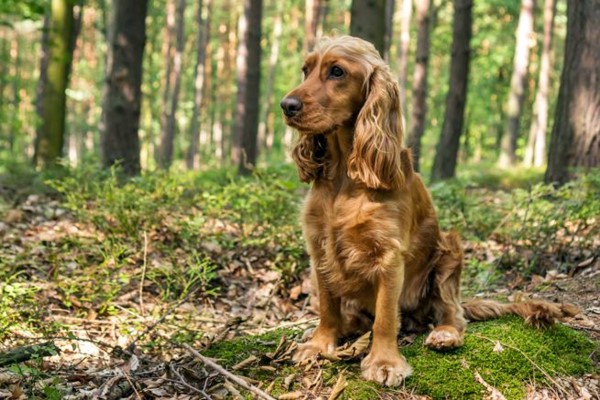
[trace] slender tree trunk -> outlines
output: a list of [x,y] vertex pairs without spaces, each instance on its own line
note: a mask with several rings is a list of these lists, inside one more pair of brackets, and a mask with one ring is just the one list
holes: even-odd
[[587,169],[600,166],[600,23],[600,0],[579,0],[567,2],[567,34],[565,45],[564,62],[558,99],[550,142],[548,166],[545,176],[546,182],[564,183],[573,177],[572,167],[578,167]]
[[177,9],[176,2],[179,0],[166,0],[166,36],[163,45],[162,51],[165,62],[164,88],[162,96],[162,101],[160,123],[161,130],[160,137],[160,142],[156,145],[155,152],[155,159],[159,168],[165,168],[165,141],[167,136],[167,128],[170,110],[170,99],[172,99],[172,87],[174,79],[173,69],[174,67],[175,52],[176,30]]
[[50,23],[48,35],[48,53],[46,77],[42,99],[43,104],[42,109],[42,123],[36,141],[34,159],[35,165],[47,167],[54,165],[62,155],[64,140],[66,109],[66,91],[72,55],[69,51],[70,47],[74,16],[73,11],[73,6],[69,0],[52,0],[50,8]]
[[[214,150],[216,158],[223,164],[226,157],[223,131],[224,109],[229,105],[223,101],[218,101],[218,99],[227,99],[230,93],[227,85],[218,84],[229,80],[231,69],[228,62],[229,58],[227,55],[228,49],[231,44],[230,39],[233,35],[230,34],[229,23],[221,22],[218,28],[219,36],[219,42],[224,45],[215,46],[213,58],[214,57],[216,61],[216,68],[212,71],[211,106],[211,146]],[[223,11],[231,13],[230,9]]]
[[[36,131],[36,136],[34,142],[34,149],[38,148],[40,144],[39,143],[44,134],[43,130],[45,126],[41,123],[44,117],[43,110],[43,98],[45,91],[47,79],[47,75],[49,52],[50,13],[49,8],[44,15],[40,51],[40,70],[36,88],[36,113],[40,122],[37,126]],[[36,156],[34,152],[34,163],[36,163]]]
[[546,163],[546,135],[548,115],[548,93],[550,84],[551,62],[552,41],[556,0],[545,0],[544,11],[544,28],[542,49],[539,72],[538,85],[534,106],[533,115],[524,161],[527,166],[533,166],[540,167]]
[[427,87],[430,38],[429,34],[430,30],[429,25],[430,21],[429,12],[429,0],[419,0],[416,2],[418,33],[417,34],[417,43],[416,56],[413,79],[413,99],[412,116],[410,120],[409,133],[407,144],[412,150],[413,154],[413,166],[416,171],[420,170],[421,139],[425,130],[427,107]]
[[182,56],[185,42],[184,40],[185,22],[184,16],[186,4],[186,0],[177,0],[175,24],[175,30],[176,39],[172,70],[173,88],[167,107],[167,111],[165,117],[165,125],[161,142],[160,151],[159,166],[164,169],[168,169],[172,164],[174,149],[174,145],[176,130],[176,115],[179,97],[181,82]]
[[12,69],[11,73],[12,79],[12,110],[14,110],[11,116],[12,123],[8,132],[8,147],[11,152],[13,152],[16,138],[16,132],[22,124],[21,119],[22,114],[21,112],[22,106],[21,89],[23,85],[22,80],[23,43],[22,36],[16,33],[11,44],[11,54],[15,56],[12,62]]
[[[233,157],[235,142],[237,138],[235,129],[236,119],[233,114],[236,110],[238,97],[232,85],[222,85],[220,99],[226,99],[220,108],[218,120],[219,128],[216,135],[220,147],[219,151],[222,156],[221,160],[224,167]],[[228,12],[232,17],[224,24],[226,28],[223,31],[224,38],[221,45],[224,49],[223,62],[223,67],[219,69],[220,78],[220,82],[230,82],[237,78],[236,72],[238,56],[237,51],[241,38],[238,25],[241,21],[237,14],[239,2],[233,2],[229,0],[225,2],[225,12]],[[242,15],[245,9],[242,8]],[[237,161],[232,163],[236,165]]]
[[211,32],[210,26],[212,22],[211,18],[212,0],[211,3],[211,7],[207,9],[207,28],[206,54],[207,56],[204,65],[204,87],[203,98],[208,100],[199,108],[206,114],[207,124],[203,126],[201,123],[199,133],[199,145],[197,150],[199,161],[203,159],[204,154],[216,155],[212,146],[212,128],[214,125],[216,115],[215,110],[214,103],[210,103],[214,98],[213,82],[214,82],[213,72],[215,69],[213,65],[213,60],[211,56],[213,53],[211,42],[209,39]]
[[326,30],[325,26],[327,18],[327,15],[329,11],[329,0],[319,0],[320,2],[320,6],[317,21],[317,25],[316,34],[317,38],[323,36],[323,32]]
[[393,35],[394,16],[395,4],[395,0],[386,0],[385,9],[385,24],[384,47],[384,52],[383,57],[386,63],[390,63],[390,52]]
[[240,40],[238,50],[238,91],[236,113],[235,135],[236,139],[233,155],[233,162],[237,164],[239,174],[248,174],[256,163],[257,153],[257,137],[259,114],[260,84],[261,34],[262,12],[262,0],[245,0],[244,16],[240,24]]
[[[405,115],[407,115],[406,95],[407,85],[408,63],[408,59],[410,44],[410,26],[412,10],[412,0],[402,0],[401,17],[401,22],[400,43],[398,55],[399,74],[400,92],[400,99]],[[417,7],[421,7],[421,3],[426,2],[428,7],[429,0],[416,0]],[[421,24],[419,21],[419,33],[422,33]],[[419,37],[418,35],[417,44],[417,48],[419,43]]]
[[[65,123],[65,130],[64,134],[67,145],[67,158],[71,164],[76,165],[82,156],[79,152],[76,144],[78,140],[84,133],[83,127],[85,123],[85,118],[76,118],[70,123]],[[68,50],[71,55],[72,60],[68,66],[67,77],[71,76],[72,69],[76,59],[81,57],[81,49],[77,51],[77,43],[81,32],[83,21],[83,6],[84,0],[77,0],[73,2],[74,4],[74,17]],[[80,115],[88,115],[82,111],[83,102],[78,102],[71,110],[73,114]],[[75,129],[68,129],[74,124]],[[71,106],[67,102],[67,107]],[[79,121],[79,126],[76,125]]]
[[[319,17],[321,10],[321,0],[305,0],[305,22],[304,51],[305,54],[312,51],[316,41],[319,21]],[[278,18],[281,19],[281,16],[278,15]]]
[[282,34],[283,26],[281,15],[276,11],[273,24],[273,40],[271,44],[271,50],[269,58],[269,63],[267,79],[265,91],[266,106],[264,112],[264,118],[259,127],[259,142],[263,150],[270,154],[274,139],[274,129],[273,125],[274,121],[274,98],[273,94],[274,90],[274,85],[277,72],[277,66],[279,58],[280,40]]
[[353,0],[351,7],[351,15],[350,34],[361,38],[373,43],[375,47],[383,57],[386,53],[385,46],[386,24],[386,0],[374,0],[370,1],[358,0]]
[[[7,99],[4,94],[8,82],[7,77],[9,73],[9,63],[4,62],[0,64],[0,132],[4,132],[8,130],[5,126],[7,118],[7,106]],[[4,30],[0,30],[0,58],[3,60],[8,60],[10,57],[10,53],[8,45],[8,41]],[[39,100],[39,94],[38,97]],[[36,105],[37,108],[37,102]]]
[[463,130],[464,116],[466,101],[470,59],[470,42],[472,34],[472,0],[454,0],[453,38],[449,90],[446,98],[444,119],[441,136],[438,143],[432,171],[432,181],[451,178],[455,176],[456,164],[461,134]]
[[529,56],[530,39],[533,31],[534,20],[535,0],[522,0],[519,21],[517,29],[514,62],[507,108],[507,125],[501,141],[501,150],[498,162],[501,167],[506,167],[513,166],[516,161],[517,142],[520,131],[520,119],[522,112],[525,94]]
[[112,0],[113,15],[109,38],[109,42],[107,58],[107,76],[104,90],[103,111],[103,121],[101,143],[103,166],[109,167],[116,163],[120,164],[127,175],[137,175],[140,171],[140,143],[138,134],[141,104],[141,93],[143,53],[146,39],[145,20],[149,3],[145,0],[134,1],[128,0]]
[[205,74],[205,67],[208,37],[210,32],[210,16],[211,0],[205,0],[205,6],[207,10],[206,19],[203,18],[203,1],[199,0],[196,16],[197,32],[196,44],[197,46],[197,55],[194,82],[194,93],[193,112],[190,127],[190,143],[187,154],[186,161],[188,169],[198,169],[200,162],[199,152],[200,132],[201,125],[200,122],[200,112],[203,101],[203,97]]

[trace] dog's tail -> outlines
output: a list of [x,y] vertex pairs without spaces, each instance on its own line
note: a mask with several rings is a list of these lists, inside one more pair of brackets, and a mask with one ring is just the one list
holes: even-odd
[[513,303],[503,303],[492,300],[475,299],[462,304],[465,318],[474,321],[478,321],[497,318],[504,315],[517,315],[523,318],[527,324],[537,327],[544,327],[552,325],[556,319],[560,319],[574,316],[579,313],[579,309],[575,306],[571,304],[552,303],[547,301],[535,300]]

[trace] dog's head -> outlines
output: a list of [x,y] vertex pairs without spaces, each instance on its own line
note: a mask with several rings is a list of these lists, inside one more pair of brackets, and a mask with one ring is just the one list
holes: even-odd
[[[306,161],[315,155],[310,153],[318,141],[312,136],[333,134],[340,128],[350,128],[354,135],[352,149],[347,161],[348,176],[363,183],[370,189],[392,189],[400,187],[404,181],[400,158],[403,136],[398,84],[393,78],[387,66],[371,43],[355,37],[343,36],[335,38],[323,38],[308,56],[303,67],[304,81],[282,100],[281,104],[287,124],[297,129],[300,134],[300,146],[303,152],[301,159]],[[307,182],[316,177],[309,170],[303,175],[302,170],[303,166],[299,165],[301,178]]]

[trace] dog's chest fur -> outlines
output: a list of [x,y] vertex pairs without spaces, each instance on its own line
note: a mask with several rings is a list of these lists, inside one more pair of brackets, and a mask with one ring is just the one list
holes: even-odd
[[403,252],[401,232],[398,225],[400,209],[395,202],[378,201],[365,192],[341,191],[337,193],[329,189],[315,185],[307,197],[303,213],[304,233],[309,252],[317,265],[313,265],[319,272],[332,292],[337,296],[353,298],[369,298],[373,296],[375,280],[383,274],[390,276],[395,274],[389,269],[400,268],[400,257]]

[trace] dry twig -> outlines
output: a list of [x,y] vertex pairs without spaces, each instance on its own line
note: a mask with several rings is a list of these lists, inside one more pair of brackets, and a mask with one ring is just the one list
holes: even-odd
[[146,231],[144,231],[144,243],[143,260],[142,275],[140,280],[139,289],[139,303],[141,315],[143,316],[145,312],[144,313],[143,292],[143,288],[147,267],[148,240]]
[[202,361],[204,364],[213,369],[231,381],[250,391],[258,396],[263,399],[270,400],[275,400],[274,398],[257,387],[250,384],[240,377],[228,371],[224,368],[212,360],[204,356],[187,344],[183,344],[183,347],[191,354],[195,357]]
[[533,360],[526,354],[518,348],[498,341],[499,340],[494,340],[488,337],[477,334],[472,334],[476,337],[489,341],[495,345],[499,343],[503,346],[509,348],[518,352],[530,362],[532,366],[539,370],[549,381],[565,395],[568,397],[569,395],[568,391],[561,385],[555,380],[543,369]]

